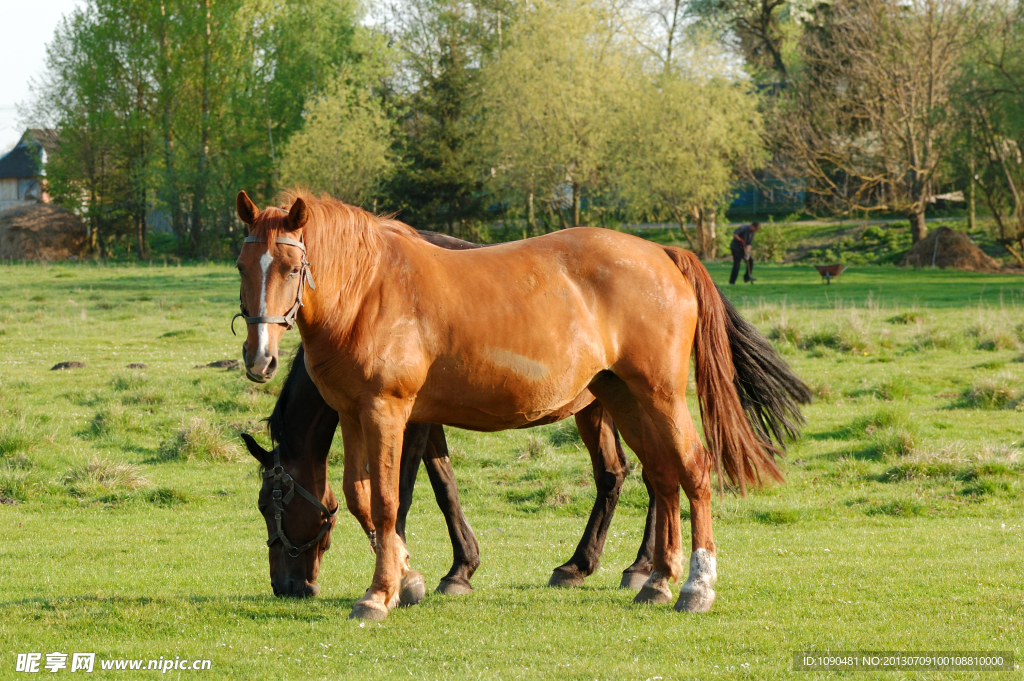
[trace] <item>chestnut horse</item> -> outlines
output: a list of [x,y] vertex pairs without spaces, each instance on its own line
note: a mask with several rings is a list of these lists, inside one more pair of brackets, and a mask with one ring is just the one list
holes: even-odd
[[[338,505],[328,480],[328,456],[339,417],[322,398],[305,369],[303,348],[300,344],[271,417],[267,420],[275,448],[267,452],[248,434],[241,435],[251,455],[269,472],[279,464],[292,482],[321,501],[318,507],[298,494],[285,504],[282,491],[280,529],[273,494],[275,483],[273,476],[265,476],[257,505],[267,524],[271,585],[276,596],[308,597],[318,595],[317,575],[324,553],[330,545],[333,516],[329,511]],[[436,501],[444,516],[453,549],[453,564],[435,591],[440,594],[457,595],[472,592],[470,580],[480,562],[478,544],[461,508],[444,432],[440,425],[409,423],[404,434],[400,471],[400,493],[396,532],[405,540],[405,528],[420,461],[424,464]],[[578,586],[597,569],[621,488],[629,469],[616,430],[597,402],[575,415],[580,435],[591,455],[598,494],[584,533],[572,557],[553,571],[549,586]],[[636,561],[624,571],[621,586],[638,590],[651,572],[653,504],[652,496],[643,538]],[[412,604],[422,599],[425,590],[423,582],[407,579],[399,599],[402,604]],[[326,533],[319,532],[325,524],[325,512],[331,516]],[[424,236],[436,244],[443,235]]]
[[[693,254],[608,230],[579,228],[487,249],[448,251],[429,244],[406,225],[327,198],[297,195],[287,211],[270,207],[261,213],[244,192],[239,192],[236,210],[250,230],[238,260],[242,313],[249,328],[243,349],[248,378],[266,382],[276,371],[280,335],[297,322],[304,345],[306,368],[325,401],[339,413],[345,449],[345,494],[348,508],[376,539],[376,564],[371,586],[353,608],[352,617],[382,620],[399,603],[401,583],[411,571],[405,546],[396,530],[402,438],[407,423],[442,423],[486,432],[554,421],[577,412],[598,398],[642,463],[655,491],[656,509],[654,569],[636,600],[663,603],[672,599],[669,584],[683,573],[678,487],[682,485],[691,509],[691,553],[688,578],[680,589],[676,610],[704,613],[713,606],[717,576],[710,507],[710,463],[745,493],[747,485],[783,480],[765,436],[789,431],[807,390],[759,337],[749,340],[735,324],[710,276]],[[696,432],[685,397],[692,350],[708,455]],[[754,358],[748,372],[733,363]]]

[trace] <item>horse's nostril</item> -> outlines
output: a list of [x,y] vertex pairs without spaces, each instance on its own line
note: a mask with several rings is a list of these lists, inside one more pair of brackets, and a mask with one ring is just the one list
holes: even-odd
[[264,373],[268,376],[272,376],[276,371],[278,363],[277,357],[272,357],[268,366]]

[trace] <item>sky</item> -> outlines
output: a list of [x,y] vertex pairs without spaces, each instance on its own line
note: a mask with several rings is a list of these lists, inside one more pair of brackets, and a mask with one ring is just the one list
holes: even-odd
[[33,0],[29,2],[4,1],[0,16],[8,29],[0,43],[0,99],[0,152],[6,152],[16,144],[25,127],[18,120],[17,104],[28,102],[31,96],[29,85],[32,78],[40,79],[45,69],[46,49],[62,16],[69,14],[79,5],[84,5],[84,0]]

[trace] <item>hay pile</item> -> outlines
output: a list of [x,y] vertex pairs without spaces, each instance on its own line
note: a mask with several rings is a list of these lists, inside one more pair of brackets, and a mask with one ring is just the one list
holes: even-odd
[[87,230],[82,220],[68,209],[56,205],[39,203],[14,206],[0,212],[0,259],[33,260],[64,260],[83,255],[87,244]]
[[967,235],[944,226],[930,231],[926,237],[913,246],[901,262],[901,266],[930,267],[934,261],[936,267],[982,272],[996,272],[1002,269],[1001,265],[972,242]]

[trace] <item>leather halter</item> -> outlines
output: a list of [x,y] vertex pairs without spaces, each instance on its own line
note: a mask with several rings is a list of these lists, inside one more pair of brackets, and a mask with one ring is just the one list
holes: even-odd
[[[276,529],[266,542],[269,548],[274,542],[280,540],[284,548],[292,558],[296,558],[302,553],[316,546],[332,526],[332,522],[341,505],[331,511],[315,496],[298,484],[284,469],[281,463],[279,448],[274,447],[274,467],[262,472],[263,480],[273,480],[271,499],[273,505]],[[324,516],[320,531],[314,539],[298,547],[292,544],[286,536],[283,528],[282,519],[285,512],[284,505],[290,502],[296,492],[315,506]],[[286,494],[282,487],[288,488]]]
[[[299,274],[299,282],[295,304],[282,316],[263,316],[249,317],[240,299],[240,312],[233,316],[231,322],[231,328],[233,335],[237,335],[233,327],[235,319],[242,317],[247,324],[283,324],[288,331],[294,327],[298,311],[303,306],[302,299],[304,287],[307,283],[311,290],[316,290],[315,284],[306,255],[305,245],[302,241],[284,237],[275,237],[274,243],[294,246],[302,250],[302,262]],[[266,237],[247,236],[243,243],[266,243]]]

